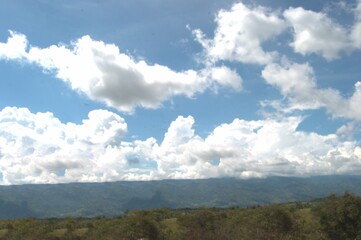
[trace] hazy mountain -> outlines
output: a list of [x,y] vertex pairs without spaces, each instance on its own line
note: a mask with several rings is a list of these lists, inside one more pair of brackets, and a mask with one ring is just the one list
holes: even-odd
[[121,215],[125,210],[159,208],[190,208],[203,206],[212,207],[248,206],[305,200],[321,197],[334,193],[342,194],[346,191],[361,195],[361,176],[324,176],[320,177],[297,178],[289,177],[273,177],[262,179],[254,179],[244,180],[232,178],[193,180],[132,181],[101,183],[80,183],[60,184],[0,186],[0,218],[39,217],[43,218],[71,216],[81,216],[85,217]]

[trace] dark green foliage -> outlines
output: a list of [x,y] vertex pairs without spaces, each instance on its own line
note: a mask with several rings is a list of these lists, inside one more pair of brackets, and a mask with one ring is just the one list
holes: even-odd
[[289,236],[293,236],[295,229],[295,225],[293,217],[287,208],[279,206],[267,206],[269,207],[260,208],[253,210],[253,214],[249,218],[244,227],[244,231],[246,236],[250,236],[251,238],[246,237],[246,239],[272,240],[285,239]]
[[324,200],[247,208],[220,208],[183,209],[175,210],[164,209],[129,211],[125,216],[110,218],[103,217],[91,218],[74,218],[70,217],[58,219],[32,219],[0,220],[0,240],[114,240],[136,240],[140,239],[155,240],[180,240],[184,239],[205,240],[326,240],[360,240],[361,214],[361,198],[347,193],[341,197],[333,195]]
[[350,194],[346,193],[341,197],[337,197],[336,195],[332,195],[325,200],[322,204],[315,209],[315,213],[316,212],[320,219],[320,223],[322,227],[327,235],[331,240],[361,240],[361,198]]
[[225,213],[210,209],[202,209],[187,213],[182,216],[178,219],[179,224],[183,229],[183,234],[182,239],[202,239],[209,240],[226,239],[221,230],[225,222],[227,217]]

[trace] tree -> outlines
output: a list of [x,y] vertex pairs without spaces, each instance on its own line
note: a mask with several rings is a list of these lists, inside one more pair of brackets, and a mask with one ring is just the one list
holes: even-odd
[[334,195],[329,196],[315,211],[320,219],[320,223],[323,229],[327,235],[331,240],[337,240],[341,239],[346,240],[361,240],[361,198],[350,194],[351,193],[345,193],[342,197],[338,197]]
[[154,240],[159,239],[160,235],[159,231],[155,222],[150,215],[143,212],[139,212],[127,216],[121,220],[121,225],[119,230],[121,230],[121,239],[130,239],[128,240],[137,239],[143,239]]
[[293,235],[295,227],[293,219],[289,211],[283,207],[275,206],[270,206],[252,210],[253,214],[249,217],[248,221],[244,226],[244,235],[245,239],[273,240],[284,239],[288,239],[287,237]]
[[208,240],[225,239],[225,238],[220,231],[222,225],[226,219],[226,215],[218,212],[216,210],[206,209],[200,209],[202,210],[197,210],[193,212],[187,213],[179,218],[178,221],[180,225],[184,230],[183,235],[183,239],[201,239]]

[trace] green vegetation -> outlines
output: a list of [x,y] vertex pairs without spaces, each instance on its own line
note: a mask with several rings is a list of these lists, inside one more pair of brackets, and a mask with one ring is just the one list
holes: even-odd
[[345,240],[361,240],[361,198],[352,195],[347,192],[341,199],[335,195],[328,197],[323,204],[316,209],[323,229],[329,238],[329,239],[334,240],[342,239]]
[[248,208],[227,208],[223,209],[217,208],[181,209],[175,210],[163,209],[130,211],[121,217],[107,218],[103,217],[93,218],[32,219],[0,220],[0,239],[51,240],[67,239],[72,240],[111,240],[122,239],[127,240],[146,239],[183,240],[194,239],[215,240],[222,239],[259,240],[308,240],[361,239],[361,198],[345,192],[343,196],[332,195],[322,200],[307,202],[299,202]]

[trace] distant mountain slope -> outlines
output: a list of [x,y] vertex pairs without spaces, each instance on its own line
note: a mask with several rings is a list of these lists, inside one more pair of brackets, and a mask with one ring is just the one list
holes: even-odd
[[272,177],[264,179],[254,179],[244,180],[232,178],[190,180],[134,181],[113,182],[105,183],[82,183],[34,185],[0,186],[0,218],[37,217],[46,218],[53,217],[76,216],[90,217],[102,215],[106,216],[121,215],[125,210],[159,208],[190,208],[203,206],[212,207],[248,206],[305,200],[321,197],[334,193],[341,194],[348,191],[361,196],[361,176],[320,176],[318,177],[299,178],[287,177]]

